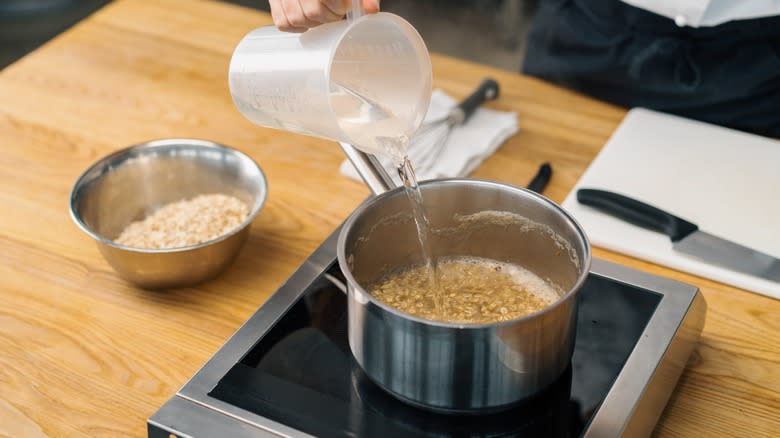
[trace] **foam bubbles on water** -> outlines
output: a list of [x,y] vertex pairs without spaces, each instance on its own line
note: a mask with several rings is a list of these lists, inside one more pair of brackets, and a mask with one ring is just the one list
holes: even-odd
[[531,271],[515,264],[484,258],[467,256],[463,257],[441,259],[441,263],[445,263],[448,261],[457,259],[458,262],[479,265],[498,271],[501,271],[510,276],[515,283],[521,286],[531,293],[537,296],[549,304],[556,302],[563,295],[563,291],[549,282],[544,280]]

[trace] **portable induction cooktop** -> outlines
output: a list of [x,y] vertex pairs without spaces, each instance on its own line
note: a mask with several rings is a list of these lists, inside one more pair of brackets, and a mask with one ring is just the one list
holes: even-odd
[[415,408],[397,400],[367,379],[351,356],[347,338],[347,305],[341,272],[336,261],[337,229],[222,347],[175,396],[165,403],[148,421],[149,438],[194,437],[406,437],[503,437],[507,436],[590,437],[645,436],[651,433],[701,333],[707,306],[698,288],[600,260],[593,260],[591,272],[581,292],[574,354],[568,370],[545,391],[507,411],[482,415],[446,415]]

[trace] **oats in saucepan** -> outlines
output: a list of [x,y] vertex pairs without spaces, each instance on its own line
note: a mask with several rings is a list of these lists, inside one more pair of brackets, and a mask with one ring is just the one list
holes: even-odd
[[460,323],[491,323],[516,319],[543,309],[558,300],[562,295],[562,291],[533,273],[517,265],[477,257],[453,257],[440,259],[437,266],[438,290],[433,290],[430,283],[428,267],[421,265],[406,267],[386,276],[370,289],[370,293],[381,302],[417,317],[436,321]]

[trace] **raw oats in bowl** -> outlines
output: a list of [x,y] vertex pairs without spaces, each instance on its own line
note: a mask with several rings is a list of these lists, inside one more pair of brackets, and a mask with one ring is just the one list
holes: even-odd
[[234,149],[208,141],[189,139],[165,139],[139,144],[116,152],[100,160],[85,171],[76,182],[71,193],[70,214],[80,228],[95,240],[103,256],[120,276],[139,286],[152,289],[190,286],[214,277],[231,264],[246,240],[250,225],[264,204],[267,194],[267,183],[262,170],[250,157]]

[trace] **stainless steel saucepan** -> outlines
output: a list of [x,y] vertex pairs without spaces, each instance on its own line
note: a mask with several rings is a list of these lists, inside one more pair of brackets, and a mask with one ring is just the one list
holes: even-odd
[[468,179],[450,179],[427,181],[420,185],[426,209],[435,232],[430,236],[435,256],[475,256],[518,264],[566,291],[557,302],[538,312],[516,320],[490,324],[460,324],[429,321],[411,316],[379,302],[366,289],[393,269],[422,261],[414,224],[403,188],[392,188],[393,183],[376,160],[343,143],[343,149],[376,196],[363,203],[344,223],[338,246],[338,260],[348,283],[349,344],[355,359],[370,379],[401,400],[427,409],[450,412],[479,413],[507,408],[533,396],[553,383],[569,365],[574,345],[578,293],[590,269],[591,251],[586,235],[573,218],[553,202],[531,191],[496,182]]

